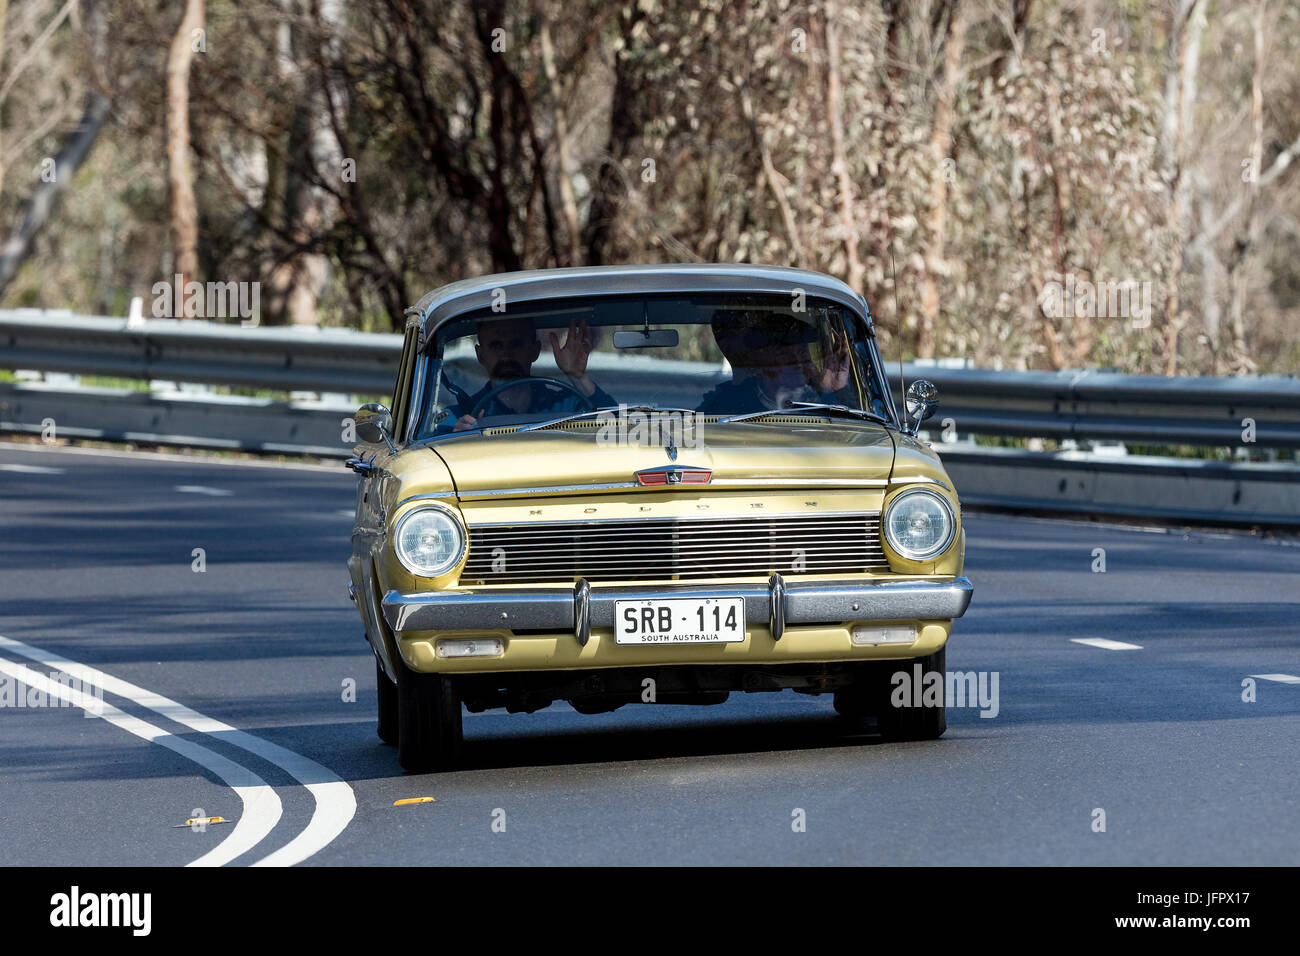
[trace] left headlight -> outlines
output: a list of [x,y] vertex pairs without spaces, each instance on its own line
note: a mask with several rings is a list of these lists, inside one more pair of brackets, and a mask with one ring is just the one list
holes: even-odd
[[888,543],[899,555],[911,560],[925,560],[939,555],[949,547],[955,535],[956,523],[952,509],[947,500],[935,492],[923,489],[907,490],[896,496],[887,508],[883,524]]
[[455,567],[462,557],[465,546],[465,533],[459,520],[450,511],[437,507],[425,507],[408,513],[399,520],[394,530],[394,549],[402,564],[415,575],[436,577]]

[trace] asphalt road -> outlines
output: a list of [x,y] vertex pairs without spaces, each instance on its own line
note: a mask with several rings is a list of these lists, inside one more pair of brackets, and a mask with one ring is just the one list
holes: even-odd
[[[346,559],[355,485],[345,469],[241,464],[0,444],[0,675],[88,668],[112,680],[102,716],[91,720],[74,707],[0,707],[0,861],[7,864],[183,865],[195,862],[343,864],[1293,864],[1300,852],[1300,551],[1295,541],[986,515],[968,515],[967,569],[977,593],[948,646],[948,670],[998,675],[997,709],[949,708],[947,735],[935,742],[890,744],[834,715],[830,700],[791,693],[739,695],[718,707],[629,706],[609,715],[583,716],[560,704],[532,715],[466,715],[466,769],[442,775],[406,775],[374,732],[374,665],[346,590]],[[233,820],[199,829],[182,825],[199,814]],[[1254,702],[1243,701],[1243,680],[1256,677]],[[1079,640],[1139,645],[1120,650]]]

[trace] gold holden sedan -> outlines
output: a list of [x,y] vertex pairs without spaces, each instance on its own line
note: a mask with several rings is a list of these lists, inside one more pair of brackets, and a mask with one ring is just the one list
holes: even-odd
[[[865,301],[842,282],[812,271],[737,265],[670,265],[566,269],[496,275],[451,284],[426,295],[410,312],[391,408],[369,403],[356,414],[357,509],[349,567],[351,586],[379,672],[379,737],[397,745],[401,766],[418,770],[455,766],[462,743],[462,708],[531,712],[562,700],[586,715],[642,703],[722,703],[732,691],[830,693],[841,715],[874,718],[886,739],[927,739],[944,733],[945,641],[971,600],[957,493],[934,452],[913,435],[937,402],[932,384],[912,382],[906,414],[895,408]],[[899,673],[910,679],[919,664],[939,695],[899,693]]]

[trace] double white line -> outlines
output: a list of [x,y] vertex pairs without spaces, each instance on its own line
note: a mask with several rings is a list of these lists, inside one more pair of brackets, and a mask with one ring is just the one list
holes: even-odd
[[[78,692],[24,666],[0,657],[0,672],[80,707],[85,701],[84,689],[90,686],[127,700],[200,733],[253,754],[281,768],[313,794],[316,806],[308,826],[284,847],[255,862],[254,866],[289,866],[307,859],[336,838],[347,826],[356,812],[355,796],[350,786],[327,768],[303,756],[204,715],[170,699],[58,655],[0,635],[0,648],[19,654],[49,668],[63,671],[83,685]],[[153,724],[97,701],[96,713],[121,729],[171,750],[205,767],[232,788],[244,806],[237,825],[222,842],[188,866],[222,866],[250,850],[271,833],[283,813],[280,800],[274,789],[251,770],[206,747],[178,737]]]

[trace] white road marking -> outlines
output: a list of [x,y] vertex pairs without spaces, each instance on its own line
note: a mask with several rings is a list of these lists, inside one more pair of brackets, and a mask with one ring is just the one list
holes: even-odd
[[1289,684],[1300,684],[1300,677],[1286,674],[1256,674],[1258,675],[1249,675],[1254,678]]
[[291,866],[313,855],[342,833],[356,813],[355,795],[350,786],[327,768],[306,757],[206,716],[172,700],[110,675],[94,670],[62,656],[0,635],[0,645],[49,667],[62,670],[84,683],[122,697],[192,729],[254,754],[278,766],[301,783],[314,796],[315,808],[308,826],[286,846],[253,864],[257,866]]
[[62,474],[66,471],[61,468],[19,464],[0,464],[0,471],[3,471],[26,474]]
[[[282,816],[282,804],[274,789],[250,770],[207,748],[175,736],[159,727],[97,700],[93,706],[100,716],[122,729],[146,741],[160,745],[202,766],[213,773],[235,792],[243,806],[243,811],[233,830],[215,847],[187,865],[192,866],[222,866],[250,850],[270,834]],[[71,689],[23,665],[0,658],[0,670],[25,685],[37,688],[50,697],[57,697],[80,707],[84,702],[84,692]]]
[[173,489],[177,492],[199,494],[216,497],[227,496],[234,495],[233,491],[205,486],[197,485],[178,485]]
[[233,458],[201,454],[183,454],[138,450],[129,451],[113,449],[89,448],[75,445],[63,446],[0,441],[0,449],[58,455],[79,455],[124,458],[140,461],[154,460],[165,463],[206,464],[242,467],[308,470],[344,475],[342,456],[335,464],[316,464],[296,461],[286,462],[267,461],[243,457]]
[[1142,649],[1141,645],[1133,644],[1101,638],[1080,638],[1078,639],[1070,639],[1072,642],[1109,650],[1125,650]]

